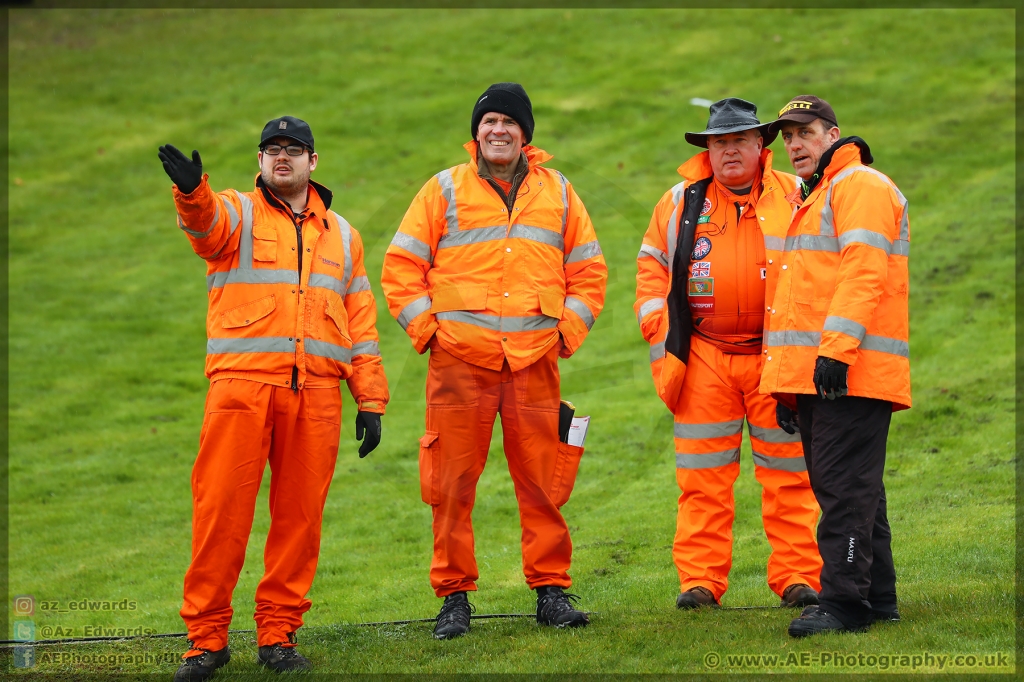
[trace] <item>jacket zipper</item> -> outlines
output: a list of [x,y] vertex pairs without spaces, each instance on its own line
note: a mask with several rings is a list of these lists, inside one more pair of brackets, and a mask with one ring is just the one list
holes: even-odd
[[[297,265],[299,284],[299,292],[301,296],[302,290],[301,274],[302,272],[302,254],[303,250],[301,228],[301,224],[296,218],[293,212],[293,223],[295,227],[297,243]],[[292,384],[293,392],[297,394],[298,390],[298,366],[294,363],[292,373]],[[296,331],[301,333],[301,328]]]

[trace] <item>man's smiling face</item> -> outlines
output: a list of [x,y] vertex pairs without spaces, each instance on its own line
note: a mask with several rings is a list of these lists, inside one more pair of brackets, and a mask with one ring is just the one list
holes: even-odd
[[481,153],[488,163],[503,166],[518,162],[525,137],[524,131],[514,119],[507,115],[495,112],[491,112],[484,115],[477,129],[477,140]]

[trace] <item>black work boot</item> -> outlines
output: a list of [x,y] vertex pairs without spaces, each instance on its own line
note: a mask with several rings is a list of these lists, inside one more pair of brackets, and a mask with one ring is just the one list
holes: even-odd
[[[173,677],[174,682],[201,682],[210,678],[217,669],[227,664],[230,659],[230,652],[228,646],[216,651],[203,650],[202,654],[184,659]],[[190,649],[194,648],[190,639]]]
[[288,633],[288,642],[282,642],[258,648],[257,662],[262,665],[278,673],[309,670],[312,668],[310,661],[298,652],[295,646],[296,642],[295,633]]
[[433,632],[434,637],[441,640],[454,638],[465,634],[469,630],[471,614],[476,608],[468,601],[467,592],[457,592],[446,596],[441,609],[436,619],[436,623]]
[[701,586],[696,586],[678,595],[676,602],[677,609],[694,609],[704,606],[708,606],[719,609],[720,605],[710,590]]
[[791,621],[788,630],[789,635],[796,638],[831,632],[862,632],[868,630],[867,626],[858,628],[847,627],[842,621],[819,606],[807,606],[802,612],[801,616]]
[[573,604],[580,599],[577,595],[563,592],[562,587],[552,586],[542,586],[537,588],[537,620],[539,624],[560,627],[585,627],[589,622],[589,617],[585,612],[575,609]]
[[872,623],[900,623],[900,615],[897,609],[893,608],[892,610],[881,610],[871,609],[870,615]]
[[815,590],[806,584],[800,583],[787,586],[782,595],[781,606],[795,608],[819,604],[818,594]]

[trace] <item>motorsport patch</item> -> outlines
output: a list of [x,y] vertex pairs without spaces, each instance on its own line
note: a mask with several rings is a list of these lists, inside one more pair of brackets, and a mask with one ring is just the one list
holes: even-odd
[[760,268],[760,276],[761,280],[766,280],[767,273],[767,269],[765,268]]
[[709,198],[705,198],[701,213],[702,216],[707,215],[711,212],[713,207]]
[[710,253],[712,246],[710,239],[705,236],[701,236],[696,241],[691,255],[691,259],[696,261],[704,258]]
[[714,313],[715,307],[715,301],[714,297],[689,300],[689,306],[692,311],[706,313]]
[[707,261],[698,261],[691,264],[691,277],[706,277],[710,276],[710,272],[711,262]]
[[688,292],[689,296],[714,296],[714,277],[691,277],[688,281]]
[[710,216],[708,215],[703,215],[698,218],[697,223],[700,224],[704,224],[709,222],[710,220]]

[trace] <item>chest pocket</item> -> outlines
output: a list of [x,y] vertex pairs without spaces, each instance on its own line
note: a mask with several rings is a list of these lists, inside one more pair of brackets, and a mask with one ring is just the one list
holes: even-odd
[[271,226],[263,225],[254,225],[253,230],[253,257],[254,261],[267,262],[273,262],[277,260],[277,230]]

